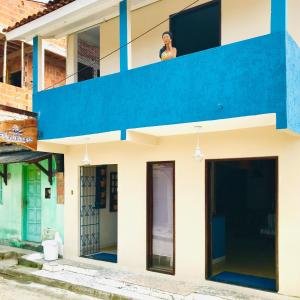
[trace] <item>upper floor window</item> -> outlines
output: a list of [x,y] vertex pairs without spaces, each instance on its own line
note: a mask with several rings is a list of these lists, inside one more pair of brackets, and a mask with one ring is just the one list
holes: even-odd
[[218,0],[210,2],[186,10],[180,13],[176,14],[170,16],[170,31],[172,32],[174,45],[177,49],[177,56],[189,54],[195,52],[200,51],[219,46],[221,45],[221,4]]
[[77,34],[77,78],[78,82],[94,78],[100,76],[100,29],[98,26],[78,33]]

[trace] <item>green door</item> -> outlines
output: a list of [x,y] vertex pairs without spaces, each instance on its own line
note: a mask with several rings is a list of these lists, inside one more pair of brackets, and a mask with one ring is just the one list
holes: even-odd
[[24,240],[35,242],[41,242],[41,174],[37,167],[33,165],[29,165],[24,168],[24,204],[23,208],[24,218]]

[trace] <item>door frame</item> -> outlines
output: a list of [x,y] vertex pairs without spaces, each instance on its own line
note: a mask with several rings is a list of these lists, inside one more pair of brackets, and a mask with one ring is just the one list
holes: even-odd
[[[171,275],[175,275],[176,265],[176,234],[175,230],[176,230],[175,200],[175,161],[155,161],[151,162],[147,162],[146,179],[146,192],[147,196],[146,205],[146,270],[159,273]],[[172,164],[173,168],[173,269],[171,272],[154,269],[151,265],[151,259],[153,252],[152,244],[153,238],[152,240],[153,218],[153,188],[152,190],[153,184],[152,167],[154,164],[158,164],[161,163],[168,163]]]
[[279,179],[278,181],[279,157],[277,156],[269,156],[267,157],[251,157],[241,158],[209,159],[205,160],[205,223],[206,227],[205,232],[205,279],[210,280],[211,273],[212,269],[212,233],[211,235],[212,228],[210,220],[211,208],[210,194],[211,186],[210,180],[211,170],[210,163],[215,162],[249,161],[262,160],[273,160],[275,163],[275,227],[275,270],[276,290],[278,293],[279,287],[279,265],[278,261],[279,257],[278,253],[279,245],[279,232],[278,228],[279,224],[278,201]]
[[[27,195],[26,192],[27,186],[26,182],[28,175],[28,168],[32,165],[30,164],[24,164],[23,162],[22,167],[22,223],[21,236],[23,241],[27,241],[33,243],[41,243],[42,241],[42,220],[41,218],[41,222],[40,242],[29,241],[27,238],[28,237],[27,232],[27,220],[28,215],[27,210],[27,204],[25,204],[26,199]],[[42,193],[40,190],[40,197],[41,213],[41,217],[42,215]],[[40,186],[41,188],[42,181],[40,177]]]

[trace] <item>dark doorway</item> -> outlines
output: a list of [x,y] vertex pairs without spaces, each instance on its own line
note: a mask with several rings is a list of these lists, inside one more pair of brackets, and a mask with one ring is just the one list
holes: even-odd
[[117,165],[103,165],[99,166],[93,166],[81,167],[80,172],[80,256],[96,260],[100,260],[115,263],[117,262],[118,232],[117,228],[118,226],[118,169]]
[[273,291],[277,291],[277,162],[277,158],[260,159],[224,160],[206,161],[207,175],[206,181],[207,195],[207,271],[207,278],[214,281],[245,286],[258,289]]
[[219,46],[221,45],[221,1],[217,0],[189,9],[177,14],[171,15],[170,20],[170,30],[173,34],[173,39],[174,45],[177,49],[178,56],[179,56],[196,52]]

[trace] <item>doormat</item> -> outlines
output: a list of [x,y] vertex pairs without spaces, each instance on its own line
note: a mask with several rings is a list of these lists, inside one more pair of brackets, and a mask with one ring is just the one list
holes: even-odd
[[97,260],[100,260],[108,262],[117,263],[117,256],[116,254],[104,253],[95,253],[97,254],[89,255],[88,258],[89,258]]
[[211,277],[210,280],[229,284],[233,284],[246,287],[258,289],[267,291],[271,291],[275,292],[276,290],[276,280],[260,277],[259,277],[252,275],[247,275],[230,272],[223,272]]

